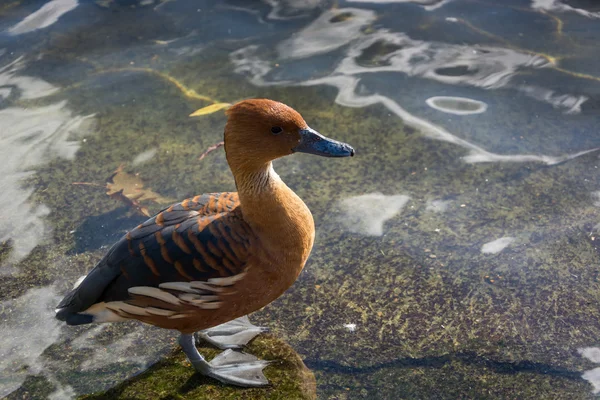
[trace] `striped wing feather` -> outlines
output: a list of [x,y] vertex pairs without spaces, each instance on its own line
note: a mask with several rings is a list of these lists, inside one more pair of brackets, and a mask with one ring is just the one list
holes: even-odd
[[128,233],[117,242],[77,288],[67,295],[59,305],[58,318],[69,320],[69,315],[83,311],[98,303],[107,303],[113,311],[124,317],[145,320],[151,319],[153,315],[160,315],[165,318],[174,317],[178,310],[194,307],[204,309],[219,308],[220,299],[235,282],[243,277],[252,233],[242,218],[237,193],[214,193],[194,197],[168,207]]

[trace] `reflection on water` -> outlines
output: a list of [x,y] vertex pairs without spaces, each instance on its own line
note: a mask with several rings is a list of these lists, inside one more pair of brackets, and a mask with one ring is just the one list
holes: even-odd
[[158,149],[154,148],[143,152],[137,155],[132,161],[132,165],[138,165],[146,162],[151,160],[156,154]]
[[586,17],[593,18],[600,18],[600,12],[591,12],[582,8],[573,7],[569,5],[563,0],[531,0],[531,6],[533,9],[537,9],[556,12],[574,12]]
[[[559,156],[531,154],[499,154],[488,151],[476,144],[456,136],[445,129],[410,113],[391,97],[380,94],[361,94],[370,91],[362,75],[366,73],[401,72],[410,76],[432,79],[447,84],[470,85],[487,89],[499,89],[507,86],[519,68],[544,68],[549,62],[541,56],[522,53],[509,49],[486,47],[458,46],[414,40],[402,33],[392,33],[384,30],[366,35],[361,33],[355,38],[342,61],[331,66],[332,70],[328,76],[302,81],[297,81],[295,68],[277,68],[259,56],[263,50],[254,44],[231,53],[231,59],[237,72],[246,76],[255,84],[260,86],[281,85],[326,85],[336,87],[339,91],[335,102],[348,107],[364,107],[375,104],[382,104],[408,124],[413,126],[429,137],[456,144],[469,150],[470,154],[464,157],[465,161],[472,163],[491,162],[540,162],[550,165],[557,164],[597,150],[597,147]],[[518,89],[540,100],[546,100],[556,107],[566,106],[566,113],[575,113],[586,98],[554,97],[551,91],[542,96],[533,96],[540,91]],[[391,45],[377,45],[390,52],[376,57],[375,66],[363,67],[358,61],[369,48],[382,41]],[[336,9],[332,15],[350,14],[364,25],[368,22],[367,13],[355,15],[352,9]],[[329,30],[324,27],[319,29],[324,38],[330,30],[334,32],[336,21],[328,18]],[[313,54],[319,53],[321,48],[312,40],[314,47],[304,48],[300,53]],[[295,36],[294,42],[288,43],[286,54],[294,54],[294,44],[305,43]],[[281,67],[286,65],[283,56]],[[458,69],[461,73],[453,73]]]
[[[585,371],[581,377],[591,383],[593,387],[593,393],[596,394],[600,393],[600,367],[598,367],[593,369]],[[600,364],[600,348],[596,347],[590,347],[588,348],[584,348],[578,349],[578,352],[584,357],[596,364]]]
[[19,387],[28,375],[35,375],[47,369],[42,354],[46,348],[58,340],[60,333],[60,323],[53,317],[52,313],[56,303],[61,297],[52,286],[28,290],[23,296],[16,299],[0,302],[0,313],[2,320],[2,333],[0,341],[0,396],[4,397]]
[[495,254],[501,252],[505,248],[515,241],[515,237],[503,237],[484,244],[481,249],[481,253],[486,253]]
[[385,222],[399,213],[410,199],[410,197],[405,195],[398,195],[386,196],[380,193],[372,193],[353,197],[342,200],[339,206],[342,212],[339,221],[348,231],[370,236],[380,236],[385,232],[383,227]]
[[487,109],[487,104],[476,100],[461,97],[443,96],[435,96],[426,100],[426,103],[431,107],[439,111],[457,115],[466,115],[479,114],[485,112]]
[[[7,107],[0,110],[0,124],[4,128],[0,140],[0,158],[4,160],[3,172],[0,176],[0,207],[4,210],[0,219],[0,242],[10,241],[12,249],[10,261],[17,262],[24,257],[44,239],[49,229],[44,222],[44,218],[50,211],[44,204],[30,204],[29,198],[33,190],[26,187],[24,180],[33,174],[36,166],[41,165],[55,158],[73,159],[80,146],[80,138],[90,131],[90,124],[93,120],[93,116],[78,116],[68,109],[66,100],[48,105],[24,108],[20,107]],[[20,60],[0,69],[0,85],[5,87],[6,98],[11,97],[13,101],[38,99],[54,93],[59,89],[44,81],[36,78],[19,75]],[[2,268],[0,274],[6,274],[12,271]]]
[[[32,77],[24,76],[18,73],[19,70],[22,65],[22,59],[20,58],[7,64],[6,66],[0,67],[0,85],[6,94],[5,98],[16,92],[14,95],[23,100],[29,100],[47,96],[57,92],[58,88],[40,79]],[[0,57],[5,53],[4,48],[0,53]]]
[[451,201],[447,200],[432,200],[427,202],[426,210],[430,211],[437,212],[441,213],[446,211],[451,203]]
[[254,96],[275,97],[297,107],[314,127],[354,145],[358,155],[347,163],[297,156],[277,161],[277,171],[311,206],[317,225],[317,242],[306,270],[288,295],[254,316],[302,352],[317,375],[321,398],[396,398],[398,392],[412,398],[541,398],[555,395],[578,399],[600,392],[598,306],[600,293],[597,240],[600,223],[600,184],[597,173],[600,141],[597,131],[600,86],[597,52],[599,10],[582,1],[543,0],[495,2],[459,0],[238,1],[105,1],[49,0],[0,6],[0,160],[0,265],[1,293],[0,395],[21,395],[35,385],[47,388],[43,398],[68,398],[109,387],[146,368],[174,346],[173,333],[132,324],[66,328],[54,321],[51,311],[61,294],[96,262],[112,239],[139,222],[135,212],[106,196],[103,183],[119,166],[162,197],[182,198],[202,192],[233,189],[233,182],[221,149],[198,161],[199,154],[222,139],[223,112],[191,119],[188,114],[207,105]]
[[415,3],[424,6],[424,9],[429,11],[434,10],[442,6],[446,3],[453,0],[347,0],[351,3],[355,2],[360,3],[376,3],[380,4],[393,3]]
[[43,5],[43,6],[37,11],[29,15],[20,22],[12,27],[8,31],[13,35],[19,35],[45,28],[57,22],[61,16],[78,6],[78,0],[53,0]]
[[99,347],[100,342],[95,339],[106,330],[107,325],[101,325],[92,329],[74,340],[72,344],[77,351],[90,354],[90,357],[83,362],[80,367],[84,371],[89,371],[103,368],[112,364],[126,363],[131,364],[136,368],[143,369],[154,357],[151,351],[149,353],[143,344],[147,334],[146,330],[141,326],[106,346]]
[[271,9],[266,19],[273,20],[284,20],[306,16],[311,11],[321,6],[321,0],[264,0],[271,8]]
[[312,23],[292,37],[281,42],[277,48],[280,58],[287,59],[305,58],[333,51],[353,41],[357,35],[359,35],[362,27],[374,21],[377,16],[372,11],[349,8],[325,12]]

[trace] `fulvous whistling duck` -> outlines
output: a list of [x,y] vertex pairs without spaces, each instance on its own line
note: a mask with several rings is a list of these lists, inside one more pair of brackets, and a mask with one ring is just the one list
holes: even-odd
[[249,327],[255,328],[246,337],[246,342],[261,331],[242,317],[265,306],[280,296],[293,284],[304,267],[314,242],[315,232],[313,217],[307,206],[280,178],[272,167],[272,160],[297,152],[302,152],[328,157],[354,156],[354,150],[351,146],[325,137],[309,127],[300,114],[284,104],[266,99],[252,99],[239,102],[229,109],[224,134],[226,158],[233,174],[238,192],[203,194],[170,206],[129,232],[115,244],[88,275],[58,305],[56,317],[70,325],[119,321],[134,319],[163,328],[179,330],[179,343],[196,371],[226,383],[244,386],[260,386],[269,383],[261,372],[268,363],[248,354],[229,349],[207,363],[196,348],[193,333],[221,325],[224,334],[238,333]]

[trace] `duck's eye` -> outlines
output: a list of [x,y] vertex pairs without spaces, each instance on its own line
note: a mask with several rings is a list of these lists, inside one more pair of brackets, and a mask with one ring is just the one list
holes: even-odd
[[271,128],[271,133],[275,135],[277,135],[283,132],[283,129],[280,127],[276,126]]

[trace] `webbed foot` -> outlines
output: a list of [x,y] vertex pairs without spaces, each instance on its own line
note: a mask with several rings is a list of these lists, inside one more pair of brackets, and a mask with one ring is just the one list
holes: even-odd
[[196,371],[204,375],[209,376],[224,383],[245,387],[257,387],[269,385],[269,383],[262,371],[271,362],[257,359],[259,358],[252,355],[229,349],[218,355],[212,360],[208,362],[203,358],[195,347],[193,335],[187,334],[182,334],[179,339],[181,347]]
[[244,316],[212,328],[197,332],[198,337],[221,349],[225,349],[240,348],[244,346],[254,338],[261,333],[268,331],[268,329],[263,327],[257,327],[250,322],[247,316]]
[[209,369],[206,374],[224,383],[247,387],[254,387],[267,386],[269,382],[263,373],[263,369],[271,363],[268,361],[260,360],[255,356],[230,349],[227,349],[208,363]]

